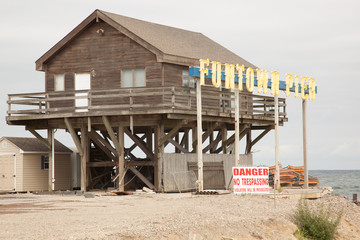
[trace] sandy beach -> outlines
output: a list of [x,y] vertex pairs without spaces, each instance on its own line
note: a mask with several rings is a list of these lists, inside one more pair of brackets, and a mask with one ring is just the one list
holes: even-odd
[[[125,196],[112,196],[102,193],[96,193],[94,198],[87,198],[83,196],[55,194],[51,195],[19,194],[12,194],[0,195],[0,239],[296,239],[293,235],[296,227],[290,220],[290,216],[294,211],[298,202],[298,197],[276,198],[276,202],[268,195],[236,195],[232,194],[218,195],[193,195],[189,193],[177,194],[144,194]],[[360,239],[360,207],[340,196],[325,195],[325,197],[315,200],[308,200],[310,205],[322,204],[326,207],[330,206],[336,213],[339,209],[344,209],[344,214],[338,232],[337,239]]]

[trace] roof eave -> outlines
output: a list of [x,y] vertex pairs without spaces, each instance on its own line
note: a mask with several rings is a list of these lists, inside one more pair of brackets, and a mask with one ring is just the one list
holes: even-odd
[[172,55],[168,54],[164,54],[161,56],[157,56],[157,61],[160,62],[175,64],[179,65],[190,66],[198,66],[199,64],[199,59],[189,58],[181,56]]

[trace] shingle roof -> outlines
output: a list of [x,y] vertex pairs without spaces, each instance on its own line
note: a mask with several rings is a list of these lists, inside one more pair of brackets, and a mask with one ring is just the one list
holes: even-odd
[[100,10],[99,11],[115,21],[117,23],[141,38],[162,52],[166,54],[196,59],[209,59],[213,61],[219,61],[224,63],[243,64],[248,67],[253,67],[255,66],[237,55],[209,38],[201,33],[186,30],[172,27],[144,21],[111,13]]
[[[46,145],[42,142],[36,138],[15,137],[3,137],[3,139],[6,139],[11,142],[25,152],[47,152],[49,151]],[[72,150],[71,150],[61,143],[55,139],[54,141],[55,145],[55,152],[72,153]]]
[[255,66],[229,50],[202,34],[200,33],[149,22],[119,15],[100,10],[96,10],[52,48],[36,61],[36,70],[45,70],[44,65],[47,61],[65,46],[69,42],[77,36],[85,28],[96,20],[100,19],[109,24],[116,29],[152,52],[156,55],[159,62],[166,62],[185,65],[199,65],[199,59],[208,59],[212,61],[219,61],[223,63],[238,64],[248,67],[257,68]]

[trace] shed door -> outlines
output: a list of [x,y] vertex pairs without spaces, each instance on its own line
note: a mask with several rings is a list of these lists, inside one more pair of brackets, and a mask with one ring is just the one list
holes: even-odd
[[14,183],[14,156],[12,155],[0,155],[0,191],[11,191],[15,190]]
[[[75,93],[75,98],[76,96],[75,103],[75,111],[78,112],[87,112],[88,110],[88,92],[83,90],[90,90],[90,86],[91,86],[90,82],[91,76],[90,78],[90,73],[81,73],[79,74],[75,74],[75,91],[83,91],[79,93]],[[77,98],[80,97],[79,99]]]

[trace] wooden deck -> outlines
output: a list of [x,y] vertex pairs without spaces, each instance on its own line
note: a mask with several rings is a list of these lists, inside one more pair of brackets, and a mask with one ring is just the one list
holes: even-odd
[[[8,104],[7,119],[8,124],[16,125],[28,120],[51,119],[70,117],[85,117],[106,116],[168,114],[175,114],[185,117],[196,116],[196,95],[193,88],[181,87],[159,87],[155,88],[135,88],[104,90],[73,91],[40,93],[8,94]],[[274,121],[274,98],[266,96],[240,93],[240,118],[265,121]],[[204,88],[202,91],[203,104],[202,108],[204,116],[226,118],[234,118],[234,92],[222,92]],[[279,106],[280,124],[287,121],[286,114],[286,103],[284,98],[279,98]],[[86,106],[78,107],[74,102],[80,99],[88,100]]]

